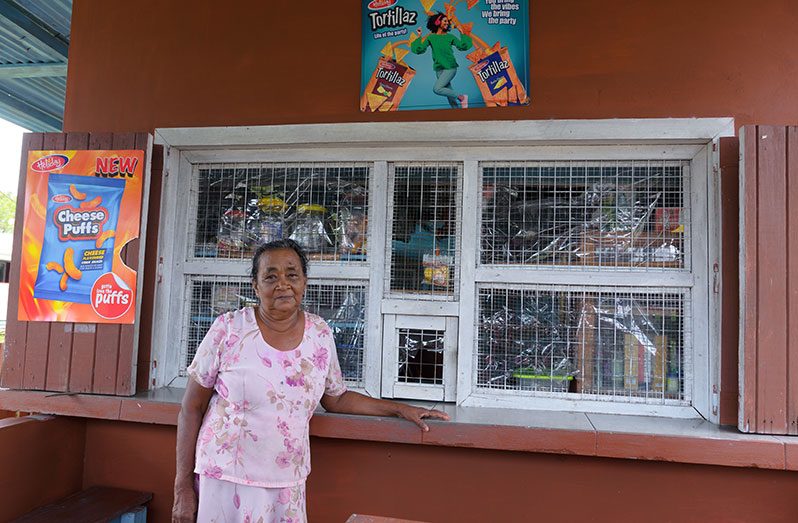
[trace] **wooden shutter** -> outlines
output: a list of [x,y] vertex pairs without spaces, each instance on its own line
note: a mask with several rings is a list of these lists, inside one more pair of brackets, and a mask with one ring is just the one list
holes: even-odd
[[[152,146],[150,134],[142,133],[32,133],[24,135],[13,243],[6,336],[0,379],[0,385],[5,388],[119,395],[134,395],[136,381],[135,370],[138,321],[132,325],[94,324],[77,324],[58,322],[25,322],[17,320],[20,273],[20,254],[21,249],[26,176],[27,151],[35,150],[137,149],[145,151],[145,166],[149,164]],[[129,243],[124,254],[125,264],[138,271],[138,298],[140,302],[143,260],[139,239]],[[149,170],[145,168],[143,205],[146,209]],[[141,238],[146,234],[146,220],[142,220]]]
[[798,351],[794,350],[798,345],[798,127],[762,126],[747,126],[741,129],[740,190],[740,266],[741,276],[740,295],[741,317],[740,354],[741,376],[740,384],[741,396],[738,426],[741,431],[771,434],[798,434]]

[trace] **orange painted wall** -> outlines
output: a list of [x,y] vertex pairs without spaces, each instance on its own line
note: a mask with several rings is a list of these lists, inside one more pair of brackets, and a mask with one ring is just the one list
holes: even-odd
[[[791,472],[553,455],[311,438],[313,470],[308,483],[309,522],[318,523],[342,523],[352,512],[377,514],[444,523],[448,522],[549,521],[756,521],[762,523],[793,521],[798,511],[798,475]],[[175,427],[93,420],[87,420],[84,486],[100,484],[154,492],[149,511],[151,522],[169,522],[175,450]]]
[[80,490],[83,467],[85,428],[83,421],[66,418],[44,417],[23,417],[0,420],[0,521],[8,521],[24,514],[44,504],[50,503]]
[[531,0],[531,106],[522,108],[411,112],[371,115],[358,112],[360,57],[360,0],[297,2],[289,0],[239,0],[221,3],[209,0],[109,2],[74,0],[65,117],[66,131],[135,131],[166,127],[391,120],[514,119],[734,116],[738,124],[755,123],[785,124],[798,121],[798,53],[798,11],[793,0],[728,0],[724,2],[612,0]]

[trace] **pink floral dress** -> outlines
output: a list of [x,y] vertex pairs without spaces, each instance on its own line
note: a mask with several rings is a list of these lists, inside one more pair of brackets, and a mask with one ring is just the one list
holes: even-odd
[[201,385],[214,391],[200,429],[196,449],[195,473],[199,475],[199,521],[301,522],[306,520],[304,485],[310,471],[309,422],[323,394],[338,396],[346,391],[337,357],[334,340],[329,326],[318,316],[305,312],[305,329],[302,341],[295,350],[281,351],[267,345],[256,322],[254,309],[249,307],[218,317],[198,348],[187,373]]

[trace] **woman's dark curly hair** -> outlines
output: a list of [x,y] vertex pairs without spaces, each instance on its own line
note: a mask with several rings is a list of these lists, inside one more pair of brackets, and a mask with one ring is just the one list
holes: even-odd
[[434,33],[438,33],[437,32],[440,28],[442,18],[446,18],[446,15],[440,12],[432,13],[428,18],[427,23],[427,28]]
[[307,277],[307,271],[308,259],[306,254],[300,245],[296,242],[290,239],[281,239],[260,245],[254,253],[252,260],[251,277],[253,281],[257,280],[260,257],[264,253],[276,250],[287,249],[293,250],[299,258],[301,265],[303,276]]

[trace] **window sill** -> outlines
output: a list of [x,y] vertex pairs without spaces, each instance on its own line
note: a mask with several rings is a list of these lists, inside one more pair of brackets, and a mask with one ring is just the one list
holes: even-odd
[[[460,407],[450,404],[427,404],[448,412],[451,418],[449,422],[430,421],[430,432],[424,433],[406,421],[394,418],[331,414],[320,410],[311,420],[311,436],[355,440],[573,455],[798,471],[798,437],[741,434],[734,428],[717,426],[703,420],[656,418],[642,416]],[[162,388],[132,397],[103,396],[84,394],[63,394],[34,391],[0,390],[0,409],[7,410],[121,421],[176,425],[183,389]]]

